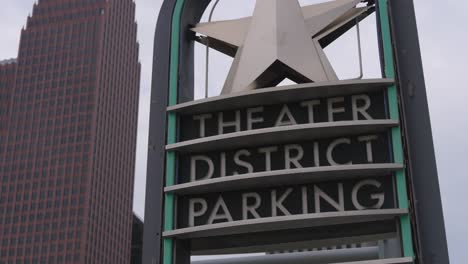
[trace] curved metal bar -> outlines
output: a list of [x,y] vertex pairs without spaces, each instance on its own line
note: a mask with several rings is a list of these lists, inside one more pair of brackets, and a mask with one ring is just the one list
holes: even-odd
[[395,83],[393,79],[368,79],[364,80],[349,80],[329,82],[325,84],[321,83],[312,83],[292,85],[277,87],[273,89],[267,88],[238,93],[223,95],[199,100],[191,101],[168,107],[166,111],[186,115],[222,111],[232,109],[237,109],[251,107],[261,105],[271,105],[275,104],[288,103],[295,100],[301,100],[325,97],[342,96],[363,93],[370,93],[382,90]]
[[338,179],[361,178],[372,176],[389,176],[390,173],[404,168],[403,164],[388,163],[386,164],[360,164],[350,165],[328,166],[269,171],[223,177],[180,184],[171,186],[165,188],[165,192],[174,193],[178,195],[187,195],[205,193],[212,191],[220,192],[232,190],[240,190],[250,188],[257,186],[268,187],[279,186],[287,184],[303,184],[322,181],[329,181]]
[[[408,264],[413,263],[413,258],[403,258],[381,259],[377,259],[379,251],[378,247],[371,247],[369,248],[345,249],[326,251],[303,252],[299,253],[292,253],[276,255],[257,256],[210,260],[204,260],[192,262],[194,264],[253,264],[251,263],[260,264],[281,264],[285,263],[306,264],[326,263],[323,261],[327,259],[327,263],[354,264]],[[342,262],[350,259],[354,259],[354,261],[348,262]],[[376,253],[377,257],[369,258],[369,256],[375,255]]]
[[183,153],[188,153],[205,152],[219,148],[221,143],[225,150],[238,148],[240,146],[259,146],[273,144],[278,144],[297,141],[298,140],[314,140],[318,139],[339,137],[344,135],[351,136],[359,135],[369,133],[380,133],[399,125],[399,120],[383,119],[381,120],[366,120],[344,121],[315,123],[285,126],[250,130],[189,140],[167,145],[165,150]]
[[393,219],[400,216],[408,214],[408,209],[380,209],[376,210],[351,211],[337,212],[332,212],[284,216],[244,220],[192,227],[185,228],[164,232],[162,237],[169,238],[185,239],[207,237],[219,235],[226,235],[248,233],[271,231],[289,229],[292,225],[296,228],[315,227],[355,223],[359,223],[373,221],[380,221]]
[[349,80],[358,80],[362,79],[364,74],[363,71],[363,67],[362,48],[361,39],[360,26],[360,22],[358,18],[355,19],[356,23],[356,27],[357,39],[358,48],[359,64],[360,73],[358,77],[354,78],[346,79]]

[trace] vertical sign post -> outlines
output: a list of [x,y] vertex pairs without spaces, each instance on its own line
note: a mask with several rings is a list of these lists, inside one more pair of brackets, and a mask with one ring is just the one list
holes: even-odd
[[409,173],[410,191],[411,192],[414,241],[418,247],[417,256],[419,263],[449,263],[449,258],[439,183],[431,127],[425,83],[420,50],[414,5],[412,0],[389,0],[387,4],[392,36],[392,41],[399,87],[401,113],[404,127],[404,135],[407,159],[407,169]]

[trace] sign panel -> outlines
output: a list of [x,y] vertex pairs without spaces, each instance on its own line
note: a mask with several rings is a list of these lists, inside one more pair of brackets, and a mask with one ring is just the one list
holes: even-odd
[[[169,237],[199,239],[221,235],[241,235],[247,232],[273,232],[285,229],[294,229],[293,222],[300,221],[303,227],[342,225],[365,222],[370,229],[363,228],[361,234],[354,232],[350,241],[362,241],[362,237],[383,230],[390,232],[395,229],[379,229],[377,221],[389,222],[403,212],[397,209],[393,172],[403,167],[393,163],[389,130],[398,123],[389,119],[385,102],[385,81],[379,87],[356,93],[347,93],[345,89],[360,82],[342,83],[330,97],[317,91],[329,89],[320,86],[312,87],[292,86],[284,90],[281,96],[271,96],[275,89],[264,89],[266,101],[261,97],[250,97],[247,107],[236,107],[235,102],[241,100],[235,96],[221,97],[215,100],[177,107],[175,112],[179,112],[179,142],[167,146],[167,150],[177,152],[177,169],[175,185],[166,187],[166,193],[176,194],[177,227],[165,235]],[[210,242],[204,241],[204,251],[214,247]],[[293,221],[280,228],[274,223]],[[255,227],[256,220],[263,223],[261,227]],[[305,89],[298,97],[296,89]],[[196,109],[217,109],[210,112]],[[369,83],[361,82],[365,88]],[[243,246],[245,240],[236,246]],[[307,219],[315,218],[314,223]]]
[[182,115],[180,118],[180,141],[192,140],[194,139],[230,133],[283,126],[329,122],[386,119],[386,110],[384,92],[385,91],[381,90],[377,92],[357,94],[353,95],[311,99],[299,98],[288,103],[278,104],[272,104],[268,101],[248,108],[232,109],[224,111],[203,113],[192,115]]
[[395,209],[395,201],[392,176],[376,178],[368,178],[360,180],[349,180],[290,186],[279,186],[274,188],[260,189],[249,189],[249,190],[186,196],[179,197],[178,206],[178,228],[181,228],[244,220],[284,216],[312,214],[330,212],[341,212],[358,210],[381,209]]
[[184,183],[230,176],[272,171],[314,167],[380,163],[390,163],[388,135],[387,133],[335,138],[304,142],[291,142],[286,144],[267,146],[249,147],[232,150],[223,150],[221,145],[219,151],[213,151],[208,153],[182,154],[179,157],[179,172],[178,183]]

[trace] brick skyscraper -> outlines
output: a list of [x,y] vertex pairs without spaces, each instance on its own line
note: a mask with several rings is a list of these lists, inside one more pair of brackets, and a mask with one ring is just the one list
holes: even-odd
[[140,67],[138,59],[137,26],[135,22],[135,5],[132,0],[39,0],[21,33],[18,59],[0,62],[0,187],[0,263],[47,263],[80,263],[113,264],[130,262],[133,188],[136,144]]
[[[10,103],[11,94],[13,91],[12,87],[13,87],[15,81],[16,63],[16,59],[6,60],[0,61],[0,150],[2,150],[4,145],[8,129],[7,125],[8,117],[8,110]],[[0,213],[2,212],[0,209]],[[1,192],[0,195],[1,198]]]

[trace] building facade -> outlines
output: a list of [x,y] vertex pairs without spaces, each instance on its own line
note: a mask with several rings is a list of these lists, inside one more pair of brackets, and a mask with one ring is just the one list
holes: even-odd
[[3,148],[3,145],[5,141],[6,134],[8,130],[8,117],[10,101],[11,95],[13,91],[13,87],[15,80],[15,76],[17,63],[16,59],[9,59],[0,61],[0,152]]
[[[131,254],[133,188],[136,146],[140,67],[138,59],[137,26],[135,22],[135,3],[131,0],[39,0],[21,33],[20,47],[17,60],[0,66],[2,124],[0,148],[0,263],[129,263]],[[3,68],[10,73],[4,75]]]
[[133,217],[132,237],[131,250],[131,260],[130,264],[142,264],[142,259],[143,237],[143,232],[144,226],[143,222],[138,216],[134,214]]

